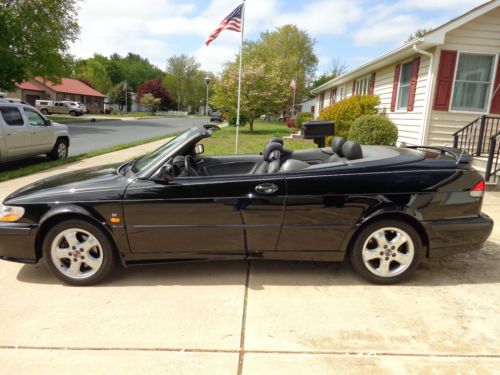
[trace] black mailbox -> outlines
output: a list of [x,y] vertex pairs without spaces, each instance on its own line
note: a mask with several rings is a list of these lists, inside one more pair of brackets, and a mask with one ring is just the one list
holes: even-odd
[[329,136],[333,136],[335,132],[335,124],[330,121],[310,121],[303,124],[303,132],[304,138],[309,139],[314,139],[314,142],[320,147],[325,147],[325,137]]

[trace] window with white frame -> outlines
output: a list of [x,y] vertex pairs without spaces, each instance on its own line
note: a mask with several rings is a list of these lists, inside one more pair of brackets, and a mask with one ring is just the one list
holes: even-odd
[[492,75],[495,59],[493,55],[487,55],[460,53],[458,58],[452,99],[451,110],[461,111],[482,112],[485,110],[489,99]]
[[412,68],[412,61],[410,61],[401,65],[400,75],[398,89],[397,105],[396,108],[398,110],[406,110],[408,105],[408,100],[410,87]]
[[345,84],[343,85],[338,87],[337,94],[337,101],[343,100],[346,96],[346,86]]
[[355,93],[353,94],[360,95],[366,95],[369,93],[369,89],[371,76],[369,75],[367,76],[366,76],[356,80],[355,87]]

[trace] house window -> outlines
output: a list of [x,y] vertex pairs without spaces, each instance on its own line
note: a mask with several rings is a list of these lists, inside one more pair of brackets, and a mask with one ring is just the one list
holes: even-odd
[[346,96],[346,86],[345,84],[341,86],[340,86],[337,91],[337,101],[343,100]]
[[410,88],[411,75],[412,71],[412,63],[411,61],[401,65],[401,69],[400,73],[398,94],[397,105],[397,110],[406,110],[408,105],[408,100]]
[[326,94],[322,93],[321,93],[319,97],[319,111],[320,113],[323,109],[324,103],[324,95]]
[[459,55],[454,86],[451,110],[480,112],[485,111],[489,96],[494,62],[494,55],[467,54],[461,53]]
[[371,76],[369,75],[356,80],[355,87],[355,91],[352,95],[366,95],[369,93],[369,89]]

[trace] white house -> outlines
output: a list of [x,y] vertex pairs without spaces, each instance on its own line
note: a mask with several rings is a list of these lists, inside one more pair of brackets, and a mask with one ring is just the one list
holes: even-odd
[[500,43],[500,0],[495,0],[484,4],[428,32],[422,37],[411,41],[396,49],[326,83],[311,91],[317,98],[315,116],[319,115],[323,108],[345,97],[357,94],[374,94],[379,96],[381,100],[379,111],[385,113],[399,128],[399,140],[408,144],[420,144],[437,145],[450,144],[453,139],[452,134],[482,114],[500,114],[500,69],[499,65]]
[[303,112],[310,112],[314,113],[316,112],[317,100],[315,97],[313,97],[297,105],[298,109],[298,111]]

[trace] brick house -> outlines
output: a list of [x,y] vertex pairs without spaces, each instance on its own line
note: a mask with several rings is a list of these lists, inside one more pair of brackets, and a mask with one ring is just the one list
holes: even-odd
[[48,81],[45,81],[40,78],[36,78],[16,85],[18,90],[8,94],[9,97],[18,98],[32,105],[35,105],[35,101],[39,99],[55,100],[59,101],[68,100],[81,102],[85,104],[89,113],[99,113],[104,111],[104,103],[105,95],[101,93],[84,83],[76,79],[68,78],[62,78],[60,84],[56,84]]

